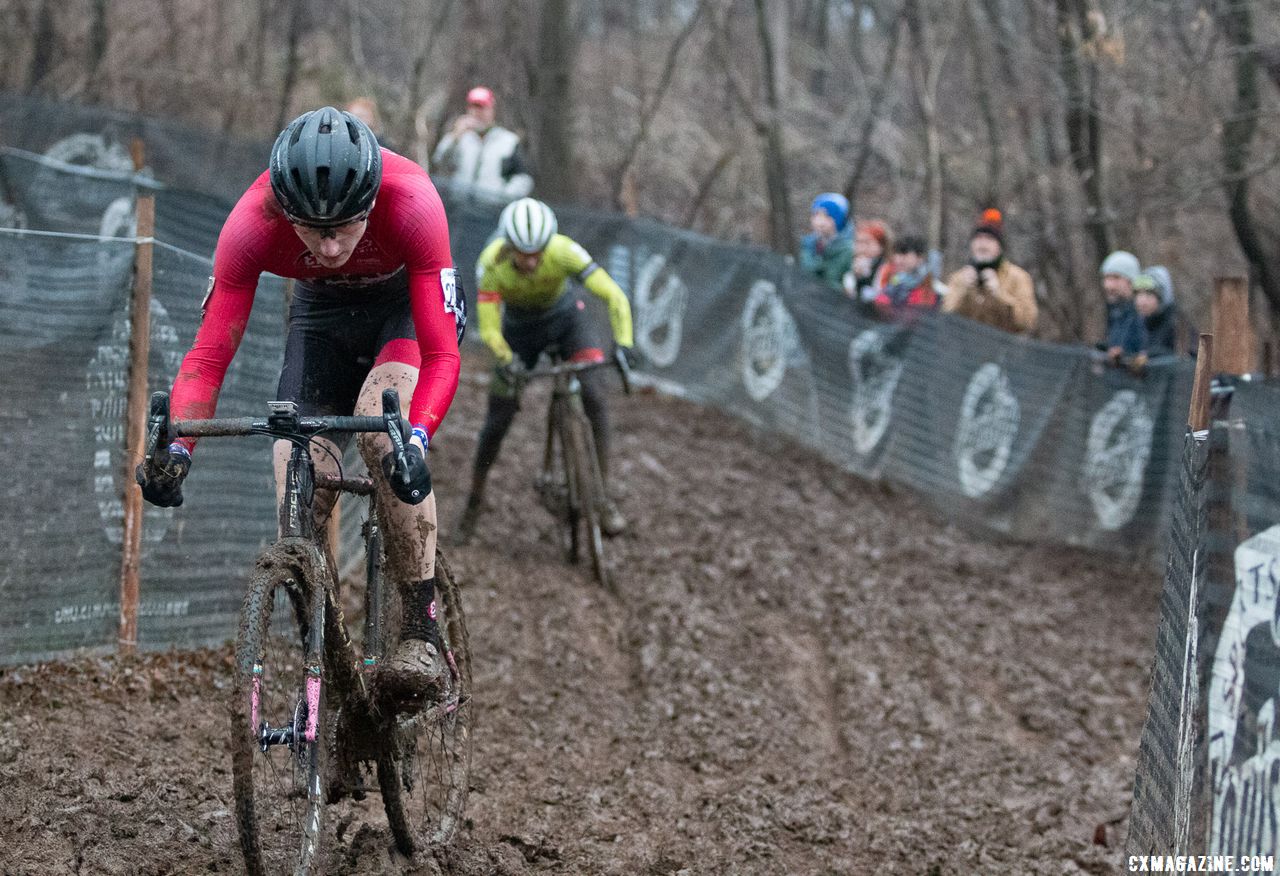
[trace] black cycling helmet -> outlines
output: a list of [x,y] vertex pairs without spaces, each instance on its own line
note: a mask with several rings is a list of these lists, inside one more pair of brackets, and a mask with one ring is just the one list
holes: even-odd
[[272,149],[269,172],[272,189],[287,218],[292,222],[317,227],[330,227],[344,224],[360,217],[369,209],[378,191],[381,179],[382,158],[375,136],[366,124],[350,113],[329,106],[300,115],[280,133]]

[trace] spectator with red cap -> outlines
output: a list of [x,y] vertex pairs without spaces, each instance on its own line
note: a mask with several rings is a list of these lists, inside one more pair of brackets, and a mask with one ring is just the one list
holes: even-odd
[[507,202],[528,195],[534,186],[518,134],[496,124],[496,99],[489,87],[475,86],[467,93],[467,112],[455,119],[450,129],[440,141],[433,155],[433,166],[441,174],[448,177],[454,185],[464,187],[474,194]]
[[1038,319],[1038,310],[1031,275],[1005,258],[1002,214],[994,208],[983,212],[970,238],[970,261],[966,266],[952,274],[948,281],[948,291],[943,302],[943,310],[994,326],[1008,332],[1029,334],[1035,329]]
[[852,269],[844,278],[844,287],[846,295],[856,301],[870,305],[884,288],[893,272],[890,257],[890,236],[887,226],[878,219],[858,223],[854,240],[854,255]]

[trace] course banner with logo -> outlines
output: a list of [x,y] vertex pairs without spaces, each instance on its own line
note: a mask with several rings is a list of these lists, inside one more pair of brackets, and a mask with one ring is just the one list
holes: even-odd
[[[1156,544],[1176,477],[1190,363],[1155,364],[1142,378],[1100,367],[1086,349],[1019,338],[953,317],[928,314],[909,326],[876,321],[772,252],[601,211],[557,206],[562,231],[580,242],[629,294],[645,377],[666,391],[725,409],[760,428],[814,448],[838,467],[914,487],[958,520],[1029,539],[1148,551]],[[50,144],[28,136],[19,146],[51,155],[0,149],[5,204],[0,216],[0,359],[5,363],[5,441],[14,476],[5,535],[11,598],[0,604],[0,662],[16,662],[115,644],[123,491],[132,489],[122,448],[136,193],[156,194],[157,215],[150,379],[153,390],[169,386],[198,326],[216,236],[236,194],[186,191],[180,174],[137,175],[122,161],[119,131],[136,130],[115,117],[105,129],[67,133]],[[188,504],[178,510],[146,509],[140,637],[146,647],[209,645],[230,637],[248,563],[273,532],[269,449],[264,441],[202,441]],[[257,414],[274,392],[282,356],[284,283],[264,276],[245,338],[220,397],[220,414]],[[495,232],[501,204],[468,198],[440,186],[450,220],[459,292],[474,302],[478,253]],[[200,163],[202,140],[166,128],[149,146],[155,169]],[[593,295],[570,288],[587,301],[602,345],[610,335],[604,309]],[[345,554],[356,555],[359,512],[344,515]],[[44,464],[50,445],[66,452],[52,477]],[[0,115],[32,108],[20,101],[0,101]],[[237,159],[237,178],[256,176]]]

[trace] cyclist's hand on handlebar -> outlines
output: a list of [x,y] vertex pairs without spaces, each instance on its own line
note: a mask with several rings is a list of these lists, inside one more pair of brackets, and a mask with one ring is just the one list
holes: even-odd
[[416,443],[410,442],[405,447],[404,454],[408,469],[403,470],[397,465],[394,451],[387,453],[382,459],[382,471],[392,491],[402,502],[412,505],[420,504],[432,490],[431,476],[422,450]]
[[620,345],[615,347],[615,359],[624,371],[629,371],[642,367],[643,361],[643,357],[634,346],[622,346]]
[[177,507],[183,504],[182,484],[190,469],[191,457],[185,446],[175,442],[166,449],[157,449],[150,459],[138,464],[135,469],[135,479],[142,489],[143,497],[152,504],[161,507]]

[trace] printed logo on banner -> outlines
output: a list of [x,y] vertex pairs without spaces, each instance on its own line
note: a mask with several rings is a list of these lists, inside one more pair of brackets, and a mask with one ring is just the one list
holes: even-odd
[[799,353],[798,333],[793,320],[784,305],[773,281],[757,280],[751,287],[741,318],[742,344],[742,379],[748,395],[757,402],[764,401],[782,384],[790,359]]
[[891,419],[893,398],[903,370],[902,358],[885,353],[885,335],[873,329],[862,332],[850,343],[848,357],[850,374],[853,386],[851,406],[852,436],[855,450],[862,455],[870,454],[879,445],[887,430]]
[[[66,137],[49,146],[43,154],[46,158],[69,165],[91,168],[123,175],[132,175],[134,171],[132,158],[122,145],[109,141],[100,134],[78,133]],[[40,210],[43,214],[83,228],[83,203],[74,198],[68,199],[49,198],[42,201]],[[57,191],[60,185],[65,187],[64,171],[45,164],[40,164],[35,168],[34,177],[27,185],[27,190],[33,193]]]
[[1007,467],[1020,423],[1020,406],[1003,369],[995,363],[986,363],[977,370],[968,384],[961,407],[961,415],[953,448],[961,487],[966,495],[975,498],[985,495],[995,487]]
[[68,136],[50,145],[44,152],[45,157],[68,164],[115,172],[132,173],[134,169],[132,158],[126,148],[118,143],[108,141],[103,135],[90,133],[77,133]]
[[1280,525],[1274,526],[1240,544],[1235,551],[1236,590],[1215,652],[1208,701],[1209,758],[1213,804],[1209,854],[1245,854],[1271,852],[1280,842],[1277,832],[1280,797],[1280,738],[1277,734],[1277,702],[1280,698]]
[[[101,219],[99,233],[101,238],[133,238],[136,234],[136,216],[134,203],[131,197],[122,196],[112,201],[105,210]],[[134,246],[120,242],[108,242],[104,240],[98,251],[97,259],[99,271],[105,275],[112,274],[126,262],[132,259],[134,254]]]
[[682,279],[675,272],[665,273],[668,261],[664,256],[655,254],[646,259],[638,274],[633,291],[637,324],[636,341],[642,353],[656,367],[669,367],[676,361],[681,347],[683,322],[689,292]]
[[1144,486],[1146,468],[1152,451],[1154,423],[1146,403],[1134,390],[1123,390],[1116,393],[1093,417],[1087,439],[1083,475],[1083,484],[1101,528],[1110,531],[1117,530],[1129,523],[1137,510]]
[[[124,422],[128,388],[130,319],[126,311],[115,319],[109,341],[98,346],[86,372],[91,422],[94,430],[94,492],[106,536],[114,544],[122,544],[123,512],[122,493],[125,488],[133,489],[132,466],[128,470],[128,481],[121,481],[125,475]],[[178,334],[162,304],[154,297],[151,302],[151,340],[150,391],[168,389],[165,376],[178,372],[183,353]],[[173,509],[158,508],[144,503],[145,514],[144,539],[148,542],[159,542],[165,537]]]
[[[27,248],[18,243],[22,238],[12,235],[4,235],[9,242],[5,246],[7,257],[0,260],[0,304],[16,308],[25,305],[29,300],[28,279],[30,272],[27,260]],[[0,201],[0,228],[22,229],[26,227],[26,217],[16,206],[12,206]]]

